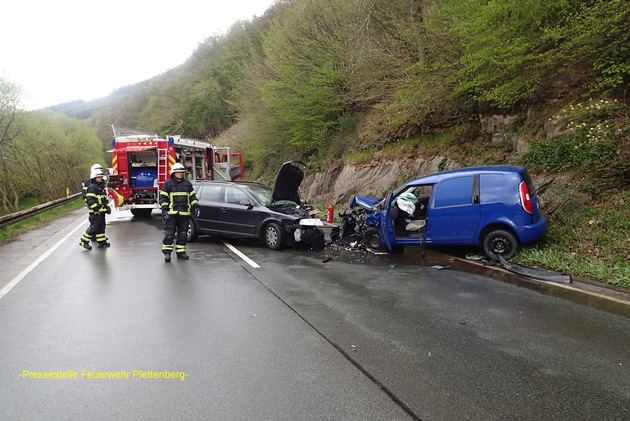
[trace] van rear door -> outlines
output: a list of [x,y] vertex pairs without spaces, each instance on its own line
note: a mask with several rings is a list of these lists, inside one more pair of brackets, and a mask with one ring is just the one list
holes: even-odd
[[440,244],[465,244],[474,243],[474,237],[480,221],[479,186],[479,175],[465,175],[444,179],[434,186],[427,217],[427,243]]

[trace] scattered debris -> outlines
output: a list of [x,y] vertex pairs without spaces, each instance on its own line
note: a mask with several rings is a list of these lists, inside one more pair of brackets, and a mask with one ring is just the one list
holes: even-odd
[[468,253],[465,257],[466,260],[477,261],[482,261],[485,257],[486,256],[474,253]]
[[331,258],[333,257],[327,256],[323,259],[322,258],[322,263],[325,263],[333,259]]
[[452,266],[443,266],[439,265],[435,265],[430,267],[433,269],[438,270],[442,270],[450,268]]
[[508,263],[499,253],[498,260],[502,267],[511,272],[518,274],[545,281],[563,283],[571,283],[572,281],[570,275],[562,274],[558,272],[550,271],[542,269],[537,269],[531,268],[514,263]]

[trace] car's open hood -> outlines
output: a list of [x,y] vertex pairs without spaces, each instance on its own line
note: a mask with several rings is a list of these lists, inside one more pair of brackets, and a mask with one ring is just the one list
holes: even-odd
[[300,199],[298,189],[304,177],[303,168],[306,168],[306,165],[298,161],[288,161],[283,163],[276,177],[272,194],[272,203],[289,200],[299,205],[300,203]]
[[370,196],[354,196],[351,201],[349,206],[351,208],[356,206],[360,206],[368,210],[372,211],[376,210],[374,208],[375,204],[383,200],[384,199],[376,197]]

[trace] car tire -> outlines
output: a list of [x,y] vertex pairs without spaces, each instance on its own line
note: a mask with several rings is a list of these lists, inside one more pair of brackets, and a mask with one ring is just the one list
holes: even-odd
[[282,226],[275,222],[271,222],[265,226],[263,233],[265,243],[268,248],[274,250],[279,250],[283,248],[285,243],[285,232]]
[[365,232],[363,236],[363,242],[366,248],[371,251],[376,252],[380,252],[384,250],[384,246],[381,239],[380,234],[378,229],[373,227],[369,227]]
[[191,219],[189,219],[188,227],[187,232],[187,242],[191,242],[195,241],[198,235],[197,232],[194,221]]
[[504,259],[509,259],[515,255],[518,247],[518,242],[515,236],[507,230],[494,230],[485,235],[483,242],[484,251],[487,257],[495,259],[499,253]]

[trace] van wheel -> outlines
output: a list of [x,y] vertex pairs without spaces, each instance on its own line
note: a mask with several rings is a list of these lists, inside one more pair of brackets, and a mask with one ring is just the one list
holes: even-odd
[[363,242],[366,247],[371,251],[376,252],[380,252],[384,250],[384,246],[381,239],[378,228],[370,227],[365,232],[363,238]]
[[514,256],[518,247],[518,242],[513,234],[505,230],[496,230],[490,232],[484,237],[483,244],[484,251],[489,258],[496,258],[499,253],[506,260]]
[[269,249],[275,250],[279,250],[283,248],[285,240],[285,231],[278,223],[272,222],[265,226],[264,233],[264,237],[265,243]]
[[196,239],[198,235],[195,226],[194,222],[190,219],[189,218],[187,233],[187,242],[192,242]]

